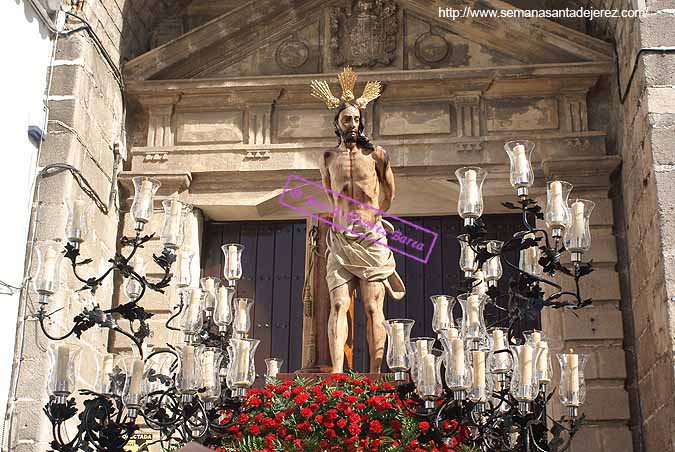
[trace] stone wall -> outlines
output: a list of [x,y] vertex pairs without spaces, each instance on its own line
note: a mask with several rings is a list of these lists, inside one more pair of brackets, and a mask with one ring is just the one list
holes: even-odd
[[[65,163],[79,169],[106,205],[112,200],[107,216],[91,202],[90,233],[82,248],[82,254],[95,260],[83,273],[89,276],[100,273],[107,259],[115,253],[118,230],[118,210],[115,204],[117,174],[121,168],[119,157],[123,157],[125,112],[123,94],[115,76],[121,62],[146,49],[147,28],[152,26],[154,1],[120,1],[87,2],[83,10],[70,10],[86,20],[110,58],[110,65],[90,34],[85,29],[58,38],[54,61],[47,74],[51,79],[51,88],[48,92],[48,134],[40,149],[38,166]],[[48,397],[46,386],[48,367],[45,351],[49,342],[39,330],[39,325],[32,315],[37,307],[35,294],[29,293],[21,300],[27,304],[18,322],[11,391],[15,398],[9,400],[4,447],[19,451],[45,451],[51,438],[51,426],[41,410]],[[67,200],[81,196],[88,199],[69,172],[65,171],[40,179],[37,184],[39,192],[34,200],[33,215],[37,215],[29,235],[37,240],[63,239]],[[47,327],[52,334],[60,334],[70,329],[70,320],[80,309],[80,304],[94,301],[84,296],[80,301],[71,299],[72,290],[79,287],[64,261],[62,272],[64,283],[51,308],[67,307],[53,318]],[[80,344],[87,356],[100,356],[106,345],[106,332],[94,328],[84,334]],[[81,370],[77,387],[93,389],[96,368],[86,364]],[[95,301],[103,307],[110,307],[114,284],[108,280],[97,292]],[[84,25],[77,19],[69,16],[66,29],[74,29]],[[34,275],[36,263],[34,258],[28,272]],[[25,249],[32,249],[34,242],[28,242]]]
[[672,220],[674,188],[675,95],[674,82],[675,54],[638,53],[641,47],[673,46],[675,42],[675,1],[646,1],[647,16],[637,19],[623,19],[610,24],[616,42],[620,71],[620,86],[614,88],[610,109],[616,116],[616,152],[623,157],[623,166],[616,178],[614,192],[617,198],[617,235],[621,238],[619,250],[623,258],[619,268],[623,281],[623,303],[626,353],[629,358],[629,388],[633,393],[632,427],[635,433],[636,450],[667,452],[675,450],[675,381],[673,373],[673,336],[675,332],[675,281],[673,277],[675,225]]

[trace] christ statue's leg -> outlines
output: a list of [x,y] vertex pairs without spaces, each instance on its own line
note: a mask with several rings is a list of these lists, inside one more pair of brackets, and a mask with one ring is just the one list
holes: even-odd
[[348,283],[335,288],[330,292],[331,308],[328,323],[328,340],[332,363],[332,373],[343,373],[344,349],[348,336],[348,321],[347,316],[351,303],[352,295],[356,289],[356,278],[352,278]]
[[367,319],[367,335],[370,359],[370,373],[380,373],[381,365],[384,352],[384,346],[386,335],[386,331],[383,323],[385,319],[383,310],[385,291],[384,285],[381,281],[369,282],[360,279],[361,297],[363,301]]

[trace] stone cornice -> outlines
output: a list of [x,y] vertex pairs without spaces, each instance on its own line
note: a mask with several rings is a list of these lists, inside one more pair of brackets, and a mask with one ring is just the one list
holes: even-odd
[[[411,98],[410,92],[418,91],[421,97],[446,98],[464,94],[469,91],[487,96],[549,94],[573,91],[585,92],[594,85],[598,77],[612,73],[614,68],[611,62],[582,62],[545,64],[501,66],[481,68],[455,68],[403,71],[373,71],[359,74],[359,83],[371,80],[381,80],[386,86],[383,98]],[[137,97],[143,102],[159,95],[166,96],[173,94],[210,96],[216,94],[231,96],[233,103],[245,102],[262,97],[268,99],[273,98],[284,90],[285,94],[281,100],[289,99],[298,103],[303,102],[316,103],[310,96],[308,87],[311,80],[319,78],[334,83],[334,74],[307,74],[305,75],[265,76],[208,79],[128,81],[126,87],[129,94]],[[424,97],[424,88],[432,90]],[[547,82],[539,84],[531,83],[539,80]],[[416,90],[408,89],[414,85]]]

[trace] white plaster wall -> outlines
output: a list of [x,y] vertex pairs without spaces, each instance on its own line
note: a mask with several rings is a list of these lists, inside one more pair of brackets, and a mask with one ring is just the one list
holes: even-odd
[[[3,89],[0,104],[0,200],[2,249],[0,261],[0,280],[16,287],[22,283],[33,186],[35,178],[38,147],[29,140],[27,133],[29,123],[43,125],[45,118],[43,103],[47,81],[47,70],[52,50],[52,41],[48,32],[34,13],[30,5],[21,0],[5,0],[0,3],[0,14],[3,24],[0,28],[0,39],[2,43],[2,69],[0,73],[0,85]],[[12,295],[0,295],[0,419],[4,419],[8,396],[15,339],[19,297],[19,293]]]

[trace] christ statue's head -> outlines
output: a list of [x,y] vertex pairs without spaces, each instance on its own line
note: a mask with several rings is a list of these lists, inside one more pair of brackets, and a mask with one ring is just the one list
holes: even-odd
[[335,132],[336,136],[340,139],[340,143],[350,144],[355,143],[361,148],[370,149],[374,149],[374,147],[367,137],[363,134],[364,128],[363,118],[360,111],[357,107],[347,103],[341,103],[334,120]]

